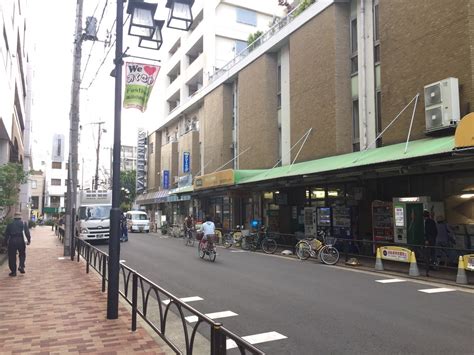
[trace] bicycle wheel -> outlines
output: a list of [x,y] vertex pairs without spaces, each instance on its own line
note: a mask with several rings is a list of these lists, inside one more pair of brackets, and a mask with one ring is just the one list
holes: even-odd
[[305,241],[302,240],[297,243],[295,247],[296,251],[296,255],[297,255],[299,259],[304,260],[308,259],[310,255],[311,248],[309,244]]
[[203,248],[202,247],[201,243],[198,244],[198,249],[199,257],[203,259],[205,256],[205,252]]
[[270,238],[264,238],[264,239],[262,242],[262,248],[264,252],[268,254],[272,254],[276,251],[277,247],[277,244],[275,240]]
[[233,239],[231,235],[230,234],[226,234],[224,237],[224,247],[226,248],[230,248],[232,245]]
[[334,247],[326,245],[321,249],[320,254],[320,258],[323,263],[329,265],[333,265],[337,263],[339,259],[339,251]]
[[215,252],[217,251],[212,250],[210,251],[209,252],[209,259],[213,262],[215,261],[217,253]]
[[249,237],[247,236],[246,236],[242,238],[241,247],[244,250],[250,250],[251,246],[251,241]]

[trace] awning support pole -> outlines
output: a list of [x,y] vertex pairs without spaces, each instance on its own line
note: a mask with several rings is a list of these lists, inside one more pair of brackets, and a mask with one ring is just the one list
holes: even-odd
[[312,126],[307,132],[305,135],[305,136],[304,140],[299,149],[297,153],[288,170],[290,170],[293,165],[298,157],[308,138],[312,130]]
[[[377,141],[386,131],[401,115],[410,105],[419,95],[419,93],[417,93],[412,99],[397,115],[387,126],[375,139],[375,140],[364,149],[363,152],[367,151],[370,147],[374,145]],[[358,161],[361,156],[360,155],[352,162],[354,163]]]
[[419,97],[419,93],[417,93],[415,102],[412,114],[409,130],[406,143],[404,154],[408,153],[407,152],[410,136],[411,134],[412,126],[414,119],[415,113],[417,106],[418,99]]
[[251,147],[249,147],[243,151],[233,158],[215,170],[213,173],[216,172],[239,157],[241,155],[248,151]]

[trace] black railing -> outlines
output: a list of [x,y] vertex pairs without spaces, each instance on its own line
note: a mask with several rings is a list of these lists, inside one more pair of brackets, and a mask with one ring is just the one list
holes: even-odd
[[[132,311],[131,329],[135,332],[137,325],[137,314],[178,354],[192,355],[196,342],[196,336],[201,328],[207,327],[209,331],[209,354],[214,355],[222,355],[227,353],[227,341],[234,341],[241,354],[254,354],[261,355],[265,353],[227,329],[220,323],[213,320],[182,301],[180,299],[129,267],[120,263],[120,282],[119,293],[131,307]],[[77,262],[81,255],[86,262],[86,272],[88,273],[91,267],[101,275],[102,281],[102,293],[106,290],[108,255],[83,240],[76,238],[77,254]],[[174,338],[167,333],[167,324],[172,308],[182,326],[182,337],[184,337],[183,351]],[[198,318],[195,325],[191,326],[185,319],[188,314]]]

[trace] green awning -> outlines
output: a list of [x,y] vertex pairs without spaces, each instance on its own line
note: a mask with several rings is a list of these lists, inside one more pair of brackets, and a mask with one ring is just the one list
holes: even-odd
[[446,153],[452,151],[454,147],[454,136],[447,137],[433,138],[428,138],[409,142],[408,149],[405,154],[405,143],[401,143],[363,151],[328,157],[310,161],[298,163],[291,166],[283,166],[272,169],[260,170],[235,170],[235,184],[243,184],[288,177],[313,174],[353,168],[378,164],[398,161]]
[[193,185],[188,186],[182,187],[181,187],[169,190],[169,194],[171,195],[173,194],[177,194],[192,193],[193,191]]

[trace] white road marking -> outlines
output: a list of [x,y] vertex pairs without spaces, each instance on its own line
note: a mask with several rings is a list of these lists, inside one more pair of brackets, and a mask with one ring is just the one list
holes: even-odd
[[[206,314],[206,316],[212,319],[217,319],[235,316],[239,315],[231,311],[223,311],[221,312],[210,313]],[[189,317],[185,317],[186,321],[190,323],[194,323],[198,321],[198,317],[196,316],[187,316]]]
[[435,293],[450,292],[455,291],[454,289],[446,288],[433,288],[431,289],[424,289],[418,290],[418,291],[431,294],[431,293]]
[[[189,302],[200,301],[204,299],[198,296],[192,296],[194,297],[180,298],[181,301],[187,303]],[[166,305],[167,305],[171,302],[170,301],[169,299],[162,302]]]
[[126,261],[127,260],[124,259],[120,260],[120,263],[125,263]]
[[58,260],[63,260],[68,259],[68,257],[58,257]]
[[232,250],[229,252],[236,253],[245,253],[248,251],[242,250]]
[[374,280],[377,282],[385,284],[386,283],[391,283],[406,282],[406,280],[394,278],[395,279],[388,279]]
[[[277,332],[272,331],[274,332],[270,332],[252,335],[246,336],[243,337],[243,339],[252,344],[257,344],[265,342],[273,341],[277,340],[286,339],[287,337]],[[228,339],[226,343],[226,348],[229,349],[237,348],[237,344],[232,340]]]

